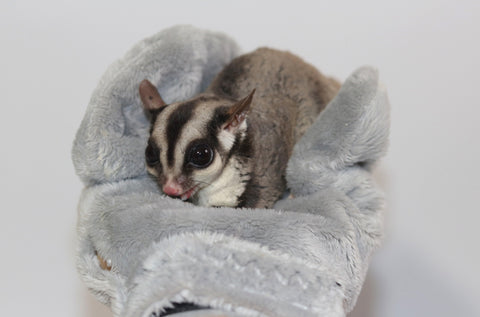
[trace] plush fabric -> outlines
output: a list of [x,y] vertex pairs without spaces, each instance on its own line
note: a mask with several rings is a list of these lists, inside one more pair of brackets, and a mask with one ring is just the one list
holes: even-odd
[[[287,183],[292,196],[279,200],[272,210],[198,207],[163,195],[154,181],[147,175],[144,163],[144,151],[148,135],[149,123],[142,109],[138,93],[138,83],[146,77],[156,85],[166,102],[184,100],[205,89],[215,74],[239,52],[237,45],[227,36],[186,26],[169,28],[139,43],[108,69],[94,93],[74,142],[72,156],[76,171],[85,185],[79,204],[78,217],[78,270],[86,285],[100,301],[110,306],[115,316],[160,316],[161,312],[177,303],[188,303],[212,308],[226,316],[343,316],[352,309],[362,286],[372,252],[378,247],[382,236],[382,218],[383,198],[372,179],[371,168],[386,151],[389,127],[389,105],[385,88],[380,84],[377,71],[369,67],[360,68],[345,81],[340,91],[295,147],[287,169]],[[204,310],[182,313],[186,316],[206,316],[214,311]],[[96,253],[111,264],[112,270],[101,269]]]

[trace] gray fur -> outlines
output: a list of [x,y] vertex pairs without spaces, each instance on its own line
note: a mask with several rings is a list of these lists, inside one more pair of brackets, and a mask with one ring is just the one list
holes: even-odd
[[[343,316],[353,308],[365,277],[371,255],[381,241],[383,197],[373,182],[370,170],[387,149],[389,105],[385,89],[380,85],[377,71],[367,67],[359,69],[345,81],[338,94],[295,146],[287,170],[287,185],[296,198],[279,200],[274,209],[240,209],[199,207],[159,194],[157,185],[145,172],[143,153],[148,134],[148,124],[142,113],[133,110],[141,106],[133,78],[138,79],[137,85],[145,76],[156,83],[167,102],[188,98],[207,86],[214,73],[237,52],[235,44],[226,37],[188,27],[178,27],[166,30],[136,46],[125,58],[112,66],[98,85],[76,138],[72,154],[78,174],[86,185],[79,203],[78,230],[78,270],[85,283],[98,299],[111,307],[115,316],[149,316],[151,312],[170,307],[172,302],[186,301],[208,306],[221,311],[227,316]],[[95,251],[103,258],[112,261],[112,271],[101,270]],[[188,85],[180,85],[182,78],[189,78]],[[179,89],[171,89],[171,82],[178,83]]]
[[[170,105],[157,116],[152,126],[152,140],[158,144],[162,150],[159,168],[150,171],[157,176],[161,186],[166,183],[167,176],[171,179],[182,179],[182,193],[193,187],[200,188],[195,195],[206,196],[209,189],[202,188],[229,175],[227,180],[222,180],[222,185],[226,182],[233,185],[223,190],[224,194],[218,196],[218,189],[209,191],[217,195],[214,206],[239,206],[257,208],[271,208],[285,191],[285,169],[294,145],[338,91],[340,84],[332,78],[326,77],[313,67],[291,53],[266,48],[262,48],[236,58],[223,69],[214,79],[207,91],[194,98],[181,103]],[[256,91],[252,102],[244,103],[248,109],[246,138],[237,140],[238,146],[245,149],[229,155],[215,155],[214,164],[187,174],[184,162],[185,150],[178,143],[188,143],[194,140],[209,137],[212,128],[207,128],[207,123],[212,120],[218,108],[233,107],[252,91]],[[174,124],[176,141],[167,143],[172,114],[185,113],[185,108],[192,109],[193,113],[180,129],[178,124]],[[166,159],[168,151],[172,153],[175,146],[175,163],[179,167],[173,171],[168,167],[174,164]],[[209,175],[221,174],[215,178],[204,178],[197,182],[195,175],[200,172]],[[149,102],[144,91],[140,89],[144,104]],[[232,164],[240,167],[236,173],[230,173]],[[161,96],[157,95],[158,105],[164,107]],[[208,197],[200,200],[194,197],[192,201],[203,202],[209,201]],[[223,129],[219,124],[217,134]],[[222,153],[221,149],[216,148],[216,153]],[[146,94],[152,95],[151,87]],[[206,202],[203,206],[213,206]],[[247,186],[242,183],[248,181]]]
[[331,78],[326,77],[313,67],[291,53],[279,51],[267,48],[261,48],[251,53],[240,56],[227,65],[213,81],[207,92],[222,96],[227,96],[237,99],[246,95],[255,88],[256,92],[247,118],[248,130],[251,135],[253,150],[252,158],[249,162],[251,169],[258,197],[258,201],[254,204],[247,204],[247,206],[266,208],[270,208],[285,190],[285,168],[292,151],[293,146],[313,122],[318,115],[336,94],[340,86],[338,82]]

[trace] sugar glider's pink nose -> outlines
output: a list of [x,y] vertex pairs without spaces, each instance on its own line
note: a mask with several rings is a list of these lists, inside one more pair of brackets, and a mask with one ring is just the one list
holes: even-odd
[[163,191],[166,195],[173,196],[179,196],[183,193],[183,189],[181,185],[177,182],[173,180],[168,180],[163,186]]

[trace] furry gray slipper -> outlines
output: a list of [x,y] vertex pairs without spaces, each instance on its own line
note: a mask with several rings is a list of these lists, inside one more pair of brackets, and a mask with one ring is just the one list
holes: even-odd
[[149,123],[143,112],[138,94],[138,83],[145,78],[151,79],[167,102],[187,99],[205,89],[216,73],[240,52],[237,45],[226,36],[185,26],[168,29],[139,43],[108,69],[94,93],[74,142],[72,156],[77,173],[85,185],[79,204],[78,225],[78,270],[85,283],[98,299],[111,307],[115,316],[160,316],[181,306],[211,309],[183,312],[187,316],[241,316],[343,316],[352,309],[362,286],[372,252],[378,247],[382,234],[382,215],[383,197],[372,180],[371,167],[386,151],[389,127],[389,104],[385,89],[380,85],[377,72],[369,67],[360,68],[346,80],[339,93],[295,147],[286,172],[288,185],[295,198],[286,198],[278,202],[272,210],[217,208],[203,208],[164,196],[146,172],[144,164],[144,151],[148,135]]

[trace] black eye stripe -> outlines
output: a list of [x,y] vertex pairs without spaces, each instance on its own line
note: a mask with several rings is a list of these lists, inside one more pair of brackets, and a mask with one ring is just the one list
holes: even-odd
[[160,163],[160,149],[152,139],[150,138],[148,142],[148,144],[145,150],[145,157],[147,165],[152,166],[152,167]]
[[174,164],[174,154],[176,145],[179,138],[183,129],[187,123],[191,118],[193,114],[194,109],[198,106],[198,102],[190,101],[191,102],[186,102],[178,107],[173,113],[171,113],[167,121],[166,134],[168,146],[167,149],[167,160],[168,166],[172,167]]

